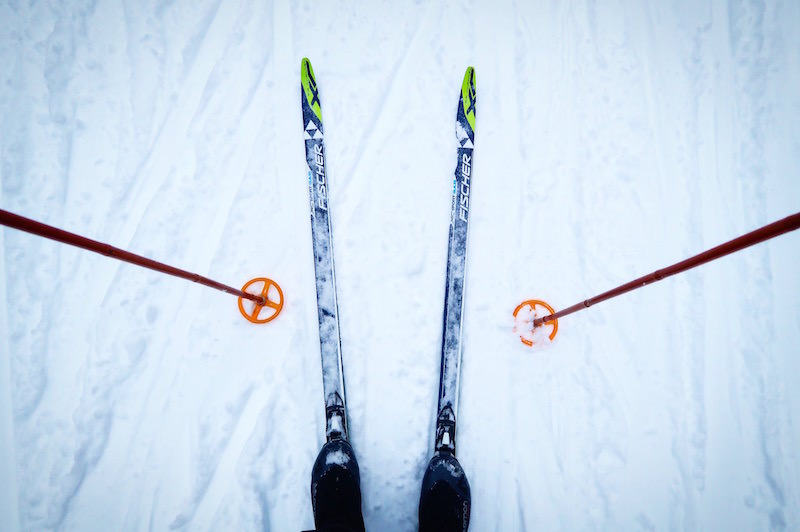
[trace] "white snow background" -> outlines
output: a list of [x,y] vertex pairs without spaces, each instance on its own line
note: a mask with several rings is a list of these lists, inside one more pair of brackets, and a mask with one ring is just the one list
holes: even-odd
[[310,469],[325,436],[299,82],[301,57],[312,59],[322,99],[351,438],[361,466],[364,514],[368,530],[416,530],[420,479],[431,453],[438,380],[447,236],[455,155],[454,115],[464,69],[475,65],[478,101],[459,424],[459,457],[473,488],[472,530],[800,530],[800,234],[793,233],[566,318],[553,345],[531,350],[513,334],[511,312],[522,299],[541,298],[559,309],[793,213],[800,202],[800,1],[345,2],[277,1],[5,1],[0,6],[0,207],[234,285],[262,275],[279,281],[287,298],[282,315],[270,325],[253,326],[239,315],[235,297],[13,230],[0,229],[0,530],[300,530],[313,527],[309,490]]

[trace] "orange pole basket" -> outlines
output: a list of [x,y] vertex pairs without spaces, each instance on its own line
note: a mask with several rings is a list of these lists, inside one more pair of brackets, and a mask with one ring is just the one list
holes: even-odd
[[[543,307],[551,315],[555,313],[554,308],[544,301],[531,299],[524,301],[517,306],[513,313],[514,318],[516,320],[520,311],[526,307],[530,309],[530,313],[524,321],[526,325],[526,332],[532,333],[530,338],[520,334],[520,339],[525,345],[533,347],[534,343],[532,336],[534,328],[532,324],[539,316],[537,307]],[[558,330],[558,320],[548,321],[546,325],[551,325],[552,329],[549,335],[551,342],[555,337]]]
[[[260,324],[267,323],[275,319],[281,311],[283,307],[284,299],[283,293],[279,285],[274,281],[267,278],[259,277],[249,281],[242,287],[242,291],[252,295],[261,296],[263,303],[248,301],[246,310],[243,296],[238,298],[238,305],[241,313],[249,322]],[[265,311],[264,317],[260,314]]]

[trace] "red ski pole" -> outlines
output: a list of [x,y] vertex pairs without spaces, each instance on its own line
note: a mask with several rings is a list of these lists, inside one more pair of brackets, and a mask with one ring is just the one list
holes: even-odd
[[[514,312],[515,318],[521,308],[528,306],[535,310],[536,305],[544,306],[550,311],[549,315],[537,318],[532,321],[533,329],[548,323],[554,323],[554,330],[551,334],[551,340],[557,329],[557,319],[584,309],[596,304],[696,267],[791,231],[800,228],[800,212],[792,215],[717,246],[687,259],[633,280],[601,294],[575,304],[555,313],[546,303],[536,300],[530,300],[522,303]],[[524,343],[532,346],[532,341],[523,338]]]
[[[242,290],[229,286],[196,274],[161,263],[100,242],[0,209],[0,224],[39,236],[77,247],[162,273],[189,280],[239,297],[239,305],[243,315],[250,321],[257,323],[264,323],[275,318],[282,308],[283,302],[283,295],[279,286],[269,279],[259,278],[248,282]],[[250,293],[243,290],[256,281],[263,281],[264,285],[259,294]],[[264,306],[273,308],[274,313],[265,319],[259,319],[259,313]],[[272,285],[276,287],[280,296],[277,302],[269,300],[269,290]],[[244,310],[242,299],[246,299],[255,303],[255,309],[249,313]]]

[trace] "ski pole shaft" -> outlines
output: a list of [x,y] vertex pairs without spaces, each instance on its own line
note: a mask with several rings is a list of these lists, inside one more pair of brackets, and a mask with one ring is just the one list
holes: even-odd
[[251,294],[190,272],[176,268],[76,234],[0,209],[0,224],[16,229],[107,256],[125,262],[177,277],[189,280],[220,291],[250,300],[263,306],[266,302],[264,297],[255,294]]
[[727,242],[687,259],[624,284],[618,287],[549,315],[534,320],[532,326],[536,327],[625,293],[685,271],[791,231],[800,228],[800,212],[799,212]]

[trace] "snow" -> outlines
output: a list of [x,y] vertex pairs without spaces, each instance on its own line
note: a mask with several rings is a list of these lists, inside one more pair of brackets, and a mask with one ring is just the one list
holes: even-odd
[[345,453],[341,451],[334,451],[336,452],[331,452],[326,455],[326,465],[336,464],[337,465],[345,465],[350,462],[350,457]]
[[800,4],[769,2],[360,2],[356,5],[302,1],[74,2],[8,2],[0,6],[0,207],[234,285],[262,275],[278,281],[286,299],[281,316],[265,326],[245,322],[229,295],[5,228],[0,239],[0,530],[304,530],[313,526],[308,482],[325,428],[299,85],[300,58],[311,58],[322,100],[350,434],[362,475],[364,517],[369,530],[415,530],[420,481],[431,453],[437,397],[446,250],[456,146],[452,124],[464,69],[475,65],[478,97],[457,452],[473,490],[472,530],[697,529],[800,529],[800,357],[800,234],[785,236],[562,319],[554,343],[531,350],[514,333],[513,310],[521,301],[537,297],[559,309],[797,211],[800,204]]

